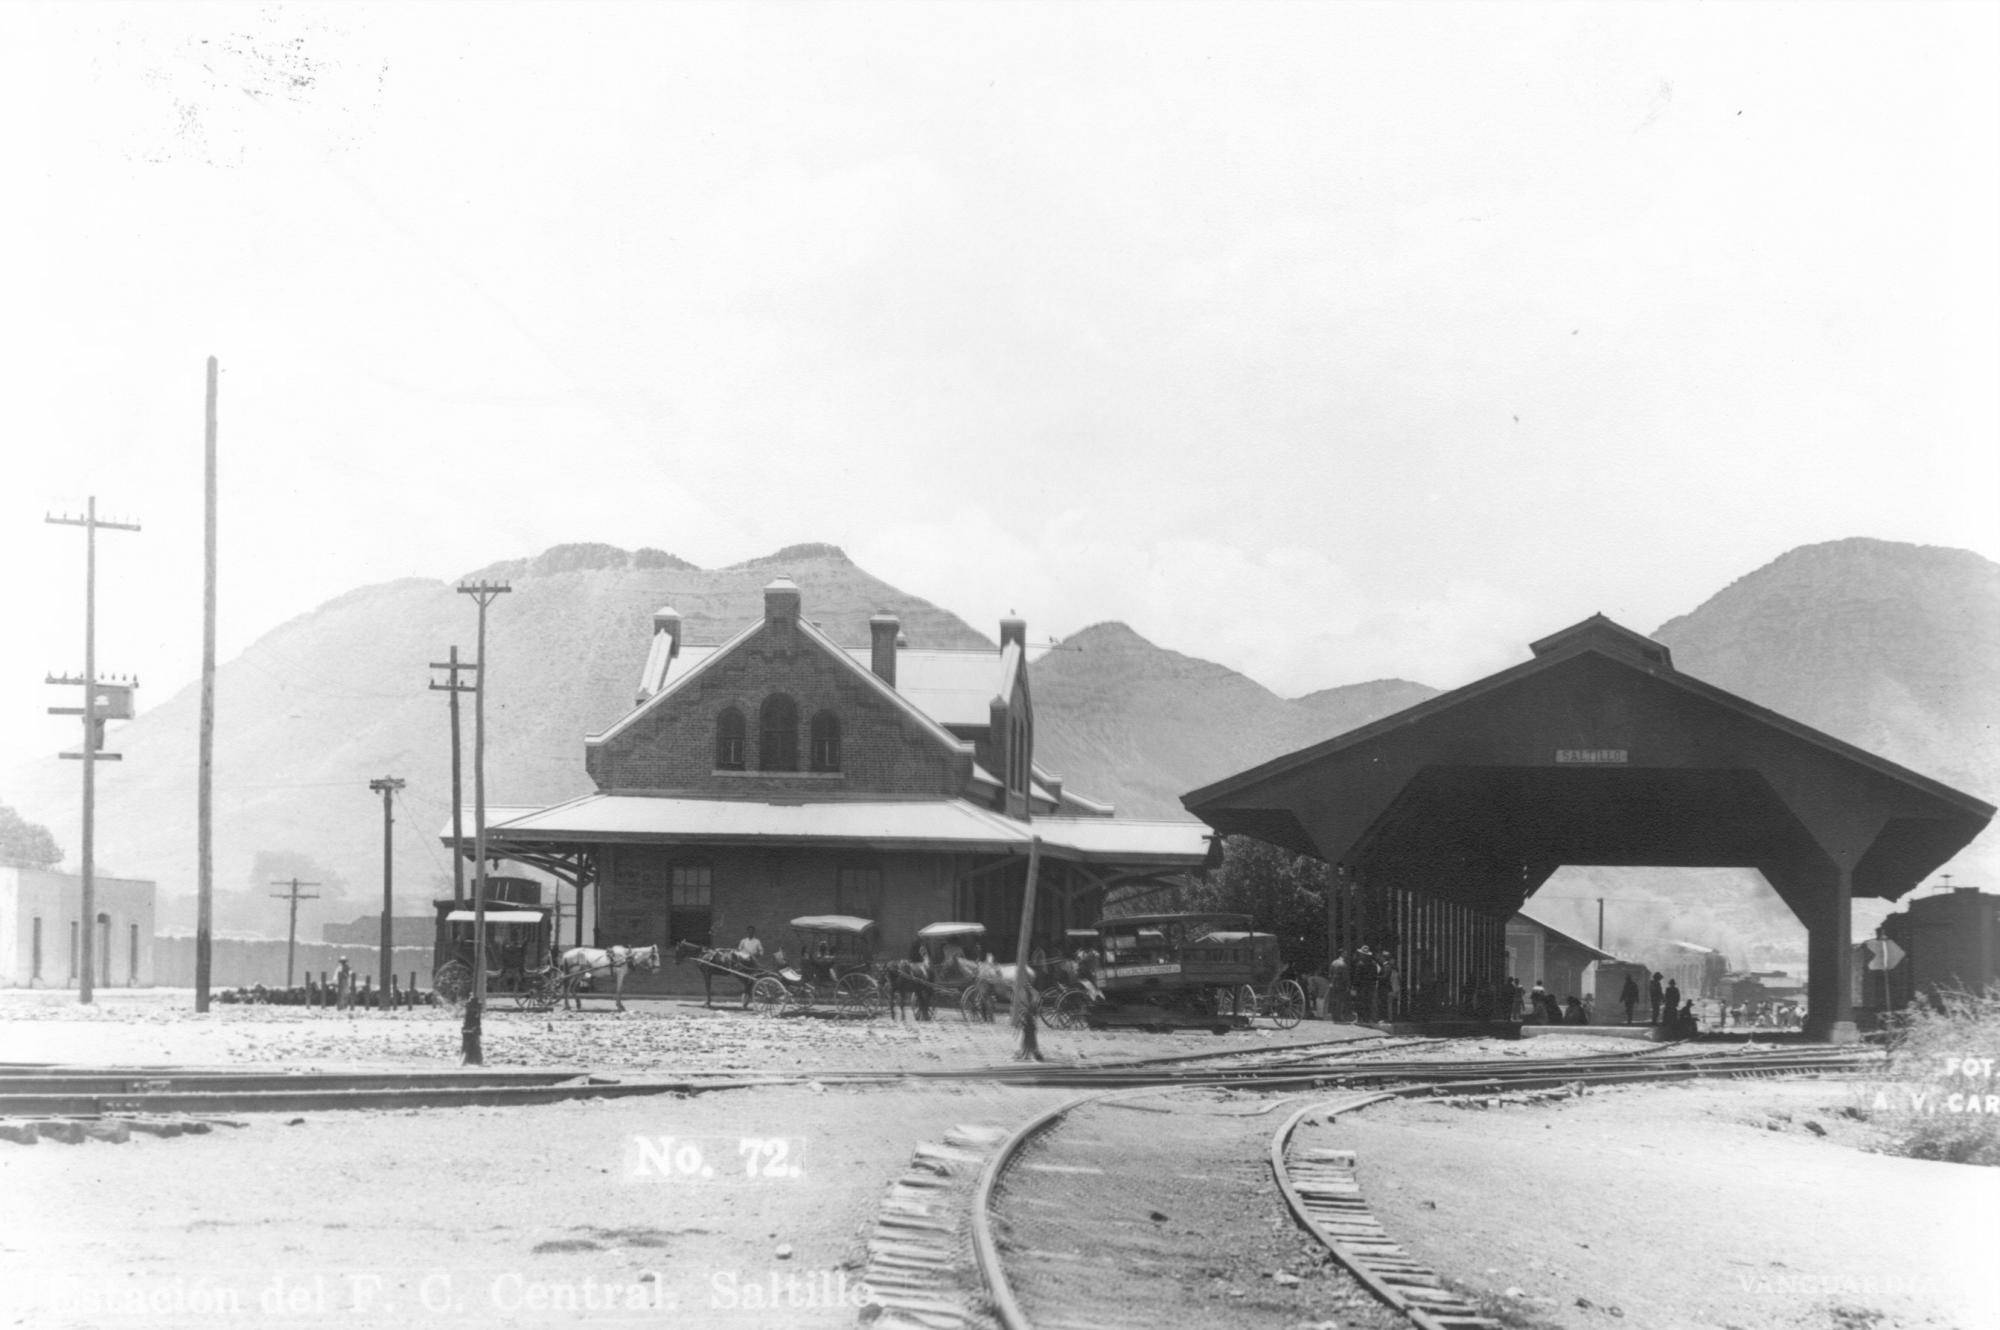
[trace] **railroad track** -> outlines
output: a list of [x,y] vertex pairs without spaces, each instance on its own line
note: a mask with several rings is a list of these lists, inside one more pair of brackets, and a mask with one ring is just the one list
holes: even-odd
[[[1143,1101],[1190,1091],[1237,1089],[1271,1092],[1335,1085],[1345,1092],[1334,1098],[1318,1093],[1263,1141],[1270,1206],[1280,1207],[1392,1315],[1430,1330],[1477,1330],[1498,1325],[1407,1254],[1372,1217],[1355,1181],[1351,1152],[1291,1149],[1300,1124],[1393,1099],[1446,1095],[1482,1095],[1718,1077],[1765,1077],[1852,1071],[1877,1059],[1871,1054],[1826,1047],[1744,1054],[1615,1055],[1591,1058],[1469,1063],[1407,1062],[1311,1067],[1294,1064],[1165,1078],[1144,1089],[1096,1090],[1047,1109],[1011,1132],[987,1153],[970,1190],[963,1236],[971,1248],[968,1262],[936,1261],[902,1291],[930,1312],[884,1322],[936,1327],[996,1325],[1011,1330],[1155,1324],[1162,1304],[1151,1300],[1127,1313],[1091,1295],[1092,1290],[1143,1287],[1147,1274],[1172,1279],[1172,1261],[1149,1273],[1147,1250],[1173,1251],[1172,1241],[1131,1235],[1136,1199],[1148,1194],[1146,1181],[1161,1184],[1212,1132],[1177,1137],[1156,1117],[1129,1158],[1118,1160],[1093,1136],[1109,1114],[1145,1112]],[[1203,1290],[1181,1283],[1172,1291],[1175,1314],[1198,1320],[1255,1304],[1189,1305]],[[1125,1209],[1099,1217],[1089,1207],[1105,1195]],[[1303,1313],[1295,1304],[1276,1314],[1295,1324]],[[1165,1224],[1172,1212],[1154,1208],[1151,1220]],[[1079,1268],[1051,1275],[1050,1269],[1077,1260]],[[1015,1212],[1003,1217],[995,1208],[1003,1197]],[[1352,1308],[1342,1307],[1343,1323],[1357,1319]],[[1024,1217],[1024,1203],[1043,1210]]]
[[193,1068],[0,1066],[0,1117],[85,1117],[132,1113],[223,1113],[541,1104],[574,1099],[676,1094],[801,1084],[878,1085],[907,1081],[973,1081],[1083,1091],[1168,1086],[1314,1090],[1324,1088],[1379,1089],[1421,1082],[1472,1094],[1483,1086],[1525,1088],[1571,1083],[1602,1084],[1718,1074],[1782,1074],[1796,1068],[1858,1067],[1880,1059],[1878,1053],[1810,1047],[1742,1053],[1659,1052],[1656,1048],[1577,1059],[1488,1059],[1475,1062],[1369,1059],[1401,1045],[1372,1045],[1367,1049],[1340,1048],[1262,1059],[1245,1065],[1214,1066],[1173,1059],[1098,1066],[1022,1063],[969,1069],[913,1071],[862,1070],[788,1073],[680,1072],[640,1077],[609,1077],[571,1069],[276,1073]]

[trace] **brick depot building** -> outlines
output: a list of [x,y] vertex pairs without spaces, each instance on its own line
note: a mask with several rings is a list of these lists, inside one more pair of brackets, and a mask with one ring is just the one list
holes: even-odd
[[998,650],[914,650],[902,644],[898,619],[878,613],[867,646],[843,646],[801,615],[800,590],[784,577],[766,587],[763,617],[718,646],[684,644],[681,618],[669,608],[659,612],[634,711],[585,743],[585,764],[597,791],[547,809],[496,809],[489,815],[488,854],[549,871],[596,907],[589,939],[600,945],[732,944],[753,924],[769,945],[790,945],[787,921],[806,914],[852,914],[877,921],[884,956],[905,954],[918,928],[945,919],[984,923],[990,950],[1009,956],[1016,942],[1031,841],[1040,841],[1035,936],[1045,944],[1098,918],[1107,895],[1171,885],[1204,865],[1211,846],[1200,823],[1122,819],[1038,766],[1024,622],[1002,620]]

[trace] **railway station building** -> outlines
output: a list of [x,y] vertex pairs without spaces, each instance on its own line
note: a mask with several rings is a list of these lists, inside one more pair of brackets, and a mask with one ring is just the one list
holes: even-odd
[[1851,901],[1857,896],[1899,900],[1978,835],[1994,815],[1992,805],[1677,670],[1667,647],[1597,615],[1531,644],[1530,660],[1342,735],[1275,759],[1185,795],[1183,805],[1222,834],[1245,834],[1322,859],[1337,870],[1328,905],[1333,948],[1388,946],[1405,976],[1430,964],[1443,972],[1450,992],[1492,993],[1506,979],[1506,922],[1538,887],[1564,865],[1755,868],[1799,919],[1809,934],[1808,1034],[1851,1039]]
[[[989,950],[1010,957],[1017,938],[1031,849],[1038,860],[1035,941],[1056,944],[1065,929],[1094,923],[1108,894],[1171,885],[1205,866],[1213,845],[1198,822],[1132,820],[1074,790],[1037,762],[1025,623],[1003,619],[996,650],[934,650],[907,646],[895,616],[875,615],[867,644],[839,644],[803,614],[798,587],[781,577],[765,588],[763,616],[719,645],[684,642],[682,618],[670,608],[657,612],[633,711],[583,744],[594,792],[548,808],[489,810],[488,854],[550,873],[594,906],[588,939],[598,945],[731,945],[752,925],[770,950],[789,943],[786,921],[809,914],[852,914],[877,921],[883,955],[903,955],[921,926],[949,919],[984,923]],[[586,938],[582,911],[573,915],[578,942]]]

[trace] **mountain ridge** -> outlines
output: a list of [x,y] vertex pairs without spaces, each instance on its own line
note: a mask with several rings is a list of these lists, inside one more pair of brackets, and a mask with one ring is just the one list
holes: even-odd
[[[275,627],[221,667],[218,677],[216,882],[231,902],[218,927],[283,927],[252,874],[259,855],[295,854],[356,885],[379,875],[381,807],[366,782],[385,773],[404,776],[394,854],[398,891],[413,899],[450,879],[437,831],[449,820],[448,730],[445,700],[425,687],[448,644],[470,642],[474,616],[452,583],[412,576],[355,588]],[[1860,539],[1800,547],[1743,576],[1655,631],[1688,673],[1989,801],[2000,791],[2000,566],[1969,552]],[[911,646],[993,650],[995,641],[952,613],[877,579],[830,544],[793,545],[722,569],[702,569],[661,551],[580,542],[490,564],[515,586],[490,612],[489,802],[544,804],[587,792],[581,741],[630,709],[658,607],[670,603],[682,614],[687,641],[722,641],[762,613],[761,587],[778,571],[799,582],[808,614],[842,643],[867,644],[867,619],[882,608],[899,615]],[[1435,697],[1438,690],[1403,678],[1339,684],[1287,699],[1229,666],[1160,647],[1113,618],[1071,633],[1029,667],[1037,711],[1037,761],[1076,790],[1132,816],[1186,818],[1181,793]],[[113,734],[127,760],[100,773],[99,862],[112,871],[159,880],[163,926],[191,916],[197,687],[191,683]],[[46,756],[16,770],[0,797],[53,831],[75,857],[75,769]],[[370,908],[368,887],[324,903],[316,917],[349,917]],[[1993,855],[1981,839],[1953,871],[1991,873]]]

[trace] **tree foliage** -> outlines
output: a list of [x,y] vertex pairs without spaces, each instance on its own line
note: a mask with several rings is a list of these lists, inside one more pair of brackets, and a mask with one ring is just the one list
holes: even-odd
[[1317,969],[1328,957],[1326,894],[1334,878],[1330,866],[1310,856],[1298,855],[1253,838],[1233,835],[1224,840],[1221,864],[1207,873],[1202,884],[1186,895],[1188,909],[1229,911],[1251,915],[1257,930],[1277,934],[1286,961],[1305,970]]
[[26,821],[10,806],[0,803],[0,863],[21,867],[52,870],[62,861],[63,852],[50,831],[46,827]]

